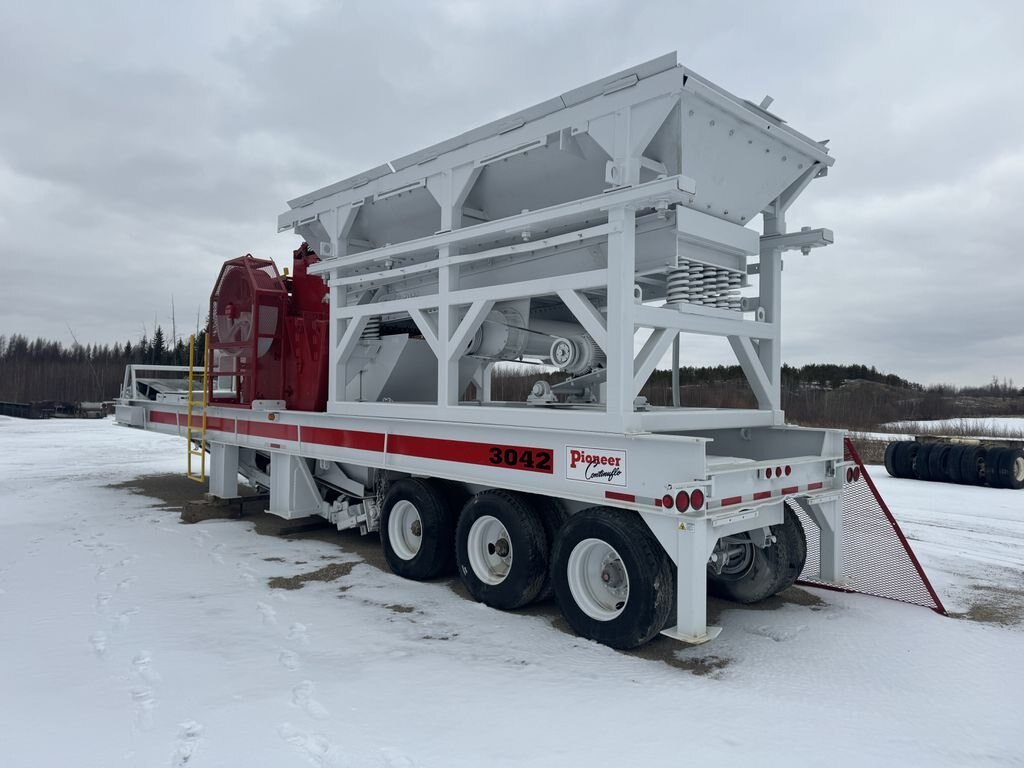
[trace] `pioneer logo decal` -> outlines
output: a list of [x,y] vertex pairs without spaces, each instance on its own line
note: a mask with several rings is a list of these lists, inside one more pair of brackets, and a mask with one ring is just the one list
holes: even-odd
[[566,450],[566,479],[618,486],[626,486],[626,451],[568,446]]

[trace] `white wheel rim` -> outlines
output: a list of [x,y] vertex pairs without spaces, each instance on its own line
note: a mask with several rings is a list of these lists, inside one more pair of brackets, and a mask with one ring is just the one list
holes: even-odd
[[422,521],[414,504],[407,500],[400,500],[392,508],[388,522],[388,537],[392,548],[396,555],[403,560],[412,560],[418,553],[422,543]]
[[589,538],[578,543],[570,554],[567,565],[567,579],[569,588],[576,604],[587,616],[599,621],[610,621],[619,616],[625,608],[629,598],[629,580],[627,571],[618,552],[607,543],[599,539]]
[[498,585],[506,579],[512,567],[513,553],[510,537],[504,525],[495,517],[484,515],[473,522],[467,536],[467,551],[469,563],[475,576],[483,582],[490,585]]
[[1013,463],[1013,477],[1018,482],[1024,482],[1024,457],[1017,457]]

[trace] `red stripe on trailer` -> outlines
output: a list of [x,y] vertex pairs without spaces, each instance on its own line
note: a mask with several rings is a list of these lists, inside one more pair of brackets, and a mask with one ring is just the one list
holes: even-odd
[[222,418],[220,417],[207,417],[207,430],[213,430],[227,433],[234,432],[236,427],[235,419]]
[[799,486],[792,486],[790,487],[786,487],[781,490],[782,495],[787,495],[796,494],[799,490]]
[[318,427],[302,426],[301,431],[301,438],[303,442],[314,443],[328,446],[378,452],[383,452],[385,445],[384,434],[378,433]]
[[152,423],[168,424],[178,426],[177,414],[160,411],[151,410],[149,413],[149,421]]
[[[234,419],[208,416],[206,422],[206,429],[209,431],[215,431],[231,433],[235,431],[235,423]],[[191,426],[195,429],[201,429],[203,424],[201,415],[193,415]],[[188,427],[188,418],[187,414],[179,415],[179,425]]]
[[808,485],[808,491],[818,490],[824,487],[824,484],[821,482],[816,482]]
[[722,507],[730,506],[742,503],[742,496],[735,496],[733,497],[727,497],[722,499],[721,504]]
[[245,436],[282,439],[288,441],[298,441],[299,426],[293,425],[239,420],[238,425],[238,433]]
[[659,508],[663,507],[663,503],[661,498],[655,498],[654,501],[654,506]]
[[401,435],[389,435],[387,441],[387,453],[413,457],[543,473],[553,475],[554,455],[552,450],[532,447],[514,446]]
[[764,491],[760,492],[753,493],[753,500],[757,501],[758,500],[762,500],[770,498],[772,495],[772,491]]
[[605,497],[609,499],[631,503],[635,503],[636,499],[634,495],[611,491],[605,491]]

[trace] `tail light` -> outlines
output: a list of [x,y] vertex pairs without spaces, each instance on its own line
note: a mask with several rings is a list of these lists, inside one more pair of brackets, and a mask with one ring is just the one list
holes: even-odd
[[675,498],[676,507],[679,512],[684,512],[688,510],[690,505],[690,494],[686,491],[680,491]]
[[699,489],[694,489],[690,495],[690,503],[694,510],[699,510],[704,506],[705,500],[704,492]]
[[671,494],[667,494],[662,497],[662,504],[663,508],[670,509],[674,508],[674,499]]

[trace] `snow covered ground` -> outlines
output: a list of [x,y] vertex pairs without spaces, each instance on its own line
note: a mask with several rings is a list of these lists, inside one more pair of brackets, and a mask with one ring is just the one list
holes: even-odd
[[952,430],[958,433],[965,432],[978,435],[1015,436],[1024,435],[1024,417],[970,417],[942,420],[894,422],[887,425],[895,430],[906,428],[912,430],[923,429],[931,433],[939,434],[944,430]]
[[[183,472],[185,450],[180,440],[118,427],[107,421],[0,422],[0,766],[51,766],[563,766],[732,764],[864,766],[1021,765],[1024,643],[1024,493],[896,480],[876,470],[875,478],[950,607],[976,620],[943,618],[928,610],[872,598],[809,590],[797,601],[779,601],[770,609],[724,609],[716,619],[725,632],[712,644],[692,649],[660,638],[654,648],[666,661],[617,652],[566,634],[552,610],[512,616],[468,601],[445,583],[406,582],[364,561],[352,548],[313,539],[288,540],[258,535],[249,521],[215,521],[185,526],[159,502],[111,485],[144,475]],[[331,563],[343,576],[292,590],[272,589],[267,579],[308,573]]]
[[851,437],[866,440],[874,440],[887,442],[898,440],[913,440],[918,432],[939,435],[945,433],[961,435],[993,436],[997,437],[1018,438],[1024,437],[1024,417],[970,417],[954,419],[892,422],[883,426],[893,431],[884,432],[852,431]]

